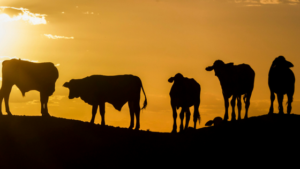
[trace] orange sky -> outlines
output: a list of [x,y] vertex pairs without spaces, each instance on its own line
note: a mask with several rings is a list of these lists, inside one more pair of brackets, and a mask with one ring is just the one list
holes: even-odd
[[[141,77],[148,101],[148,107],[141,112],[141,130],[168,132],[172,131],[172,113],[170,103],[169,92],[172,84],[168,83],[167,79],[179,72],[185,76],[196,80],[202,86],[200,107],[201,123],[199,127],[203,127],[206,122],[216,116],[224,116],[224,105],[221,88],[218,79],[213,72],[205,72],[205,67],[212,65],[215,60],[219,59],[237,64],[246,63],[250,65],[256,73],[254,89],[248,116],[255,116],[267,113],[270,105],[270,94],[267,81],[269,68],[275,57],[282,55],[295,64],[293,70],[296,77],[296,88],[292,113],[300,112],[300,99],[297,80],[299,76],[300,50],[299,46],[300,34],[300,2],[296,0],[152,0],[105,0],[101,1],[87,0],[66,0],[62,1],[54,0],[2,0],[0,11],[0,59],[4,60],[14,57],[41,62],[53,62],[59,70],[59,78],[56,83],[56,90],[49,102],[49,113],[53,116],[80,120],[85,121],[90,121],[92,107],[79,99],[68,100],[68,94],[69,90],[61,86],[71,79],[77,79],[96,74],[108,75],[131,74]],[[29,91],[23,99],[20,91],[15,87],[12,91],[10,99],[10,107],[13,115],[41,115],[40,110],[39,95],[38,91]],[[106,105],[106,124],[113,126],[128,127],[130,120],[128,105],[124,106],[120,113],[110,105]],[[95,123],[100,123],[100,114],[97,113]],[[276,103],[274,112],[278,112]],[[145,100],[141,95],[141,103]],[[244,104],[242,114],[244,117]]]

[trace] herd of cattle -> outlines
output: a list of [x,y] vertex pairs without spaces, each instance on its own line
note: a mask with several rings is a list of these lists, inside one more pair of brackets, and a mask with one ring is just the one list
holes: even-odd
[[[140,129],[140,110],[146,108],[147,104],[147,98],[141,81],[139,77],[131,75],[106,76],[102,75],[94,75],[81,79],[73,79],[68,82],[64,83],[64,87],[69,88],[69,99],[77,98],[79,97],[84,101],[92,106],[92,117],[91,122],[93,124],[98,107],[102,118],[101,125],[105,125],[105,102],[112,104],[114,108],[120,111],[124,104],[128,102],[130,114],[130,129],[134,128],[134,115],[136,119],[135,130]],[[29,90],[36,90],[40,92],[41,112],[42,116],[49,116],[47,105],[49,97],[55,90],[55,83],[58,78],[58,71],[54,64],[49,62],[45,63],[34,63],[22,60],[13,59],[3,61],[2,66],[2,86],[0,92],[0,115],[2,115],[2,101],[4,97],[6,111],[8,115],[12,115],[9,109],[9,96],[13,85],[15,85],[21,90],[23,97]],[[232,63],[225,64],[222,60],[216,60],[213,65],[206,68],[207,71],[215,70],[215,75],[219,78],[225,103],[225,113],[223,121],[228,121],[228,116],[229,98],[232,97],[231,101],[232,111],[232,121],[236,120],[235,111],[235,105],[237,99],[238,115],[238,120],[241,120],[241,115],[242,95],[244,95],[243,99],[245,103],[245,118],[248,118],[248,111],[250,104],[250,100],[254,85],[255,72],[249,65],[245,64],[235,65]],[[194,110],[193,119],[195,128],[198,120],[200,124],[200,115],[199,111],[201,86],[193,79],[189,79],[179,73],[168,79],[173,85],[170,92],[171,104],[174,122],[172,132],[176,133],[177,126],[176,122],[177,116],[176,110],[181,107],[180,118],[181,122],[180,127],[180,132],[188,127],[191,114],[189,108],[194,105]],[[272,63],[269,73],[269,86],[271,94],[271,104],[269,114],[273,114],[273,104],[276,92],[279,105],[279,114],[283,114],[283,107],[282,103],[284,94],[288,95],[288,101],[287,114],[291,113],[293,99],[295,80],[294,74],[290,68],[294,66],[282,56],[278,56]],[[141,88],[145,96],[145,100],[142,108],[140,108],[140,94]],[[219,117],[209,122],[205,125],[219,124],[223,119]],[[184,115],[186,119],[185,127],[183,127],[183,123]]]

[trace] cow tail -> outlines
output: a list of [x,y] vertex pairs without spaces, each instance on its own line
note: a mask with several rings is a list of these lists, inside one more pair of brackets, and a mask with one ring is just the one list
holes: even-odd
[[142,109],[145,109],[147,105],[147,100],[145,92],[142,84],[141,83],[141,87],[145,97],[145,99]]
[[200,123],[201,118],[200,115],[200,111],[197,116],[197,120],[199,120],[199,125]]

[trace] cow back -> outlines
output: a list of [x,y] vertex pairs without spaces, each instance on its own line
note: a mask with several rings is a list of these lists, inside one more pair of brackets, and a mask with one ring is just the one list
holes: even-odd
[[249,65],[245,64],[242,64],[238,65],[226,65],[226,66],[223,71],[226,72],[223,74],[227,76],[219,77],[219,78],[223,92],[224,94],[228,95],[237,94],[239,95],[244,94],[253,90],[255,73],[251,67]]
[[193,79],[185,78],[181,81],[174,81],[174,83],[172,87],[171,88],[170,95],[172,102],[176,102],[176,105],[179,107],[186,106],[190,107],[191,106],[200,99],[200,91],[201,89],[199,83],[198,83]]
[[291,92],[294,90],[295,78],[293,71],[289,68],[280,68],[274,67],[276,68],[270,68],[268,81],[270,89],[275,92],[278,93],[287,94],[285,93]]

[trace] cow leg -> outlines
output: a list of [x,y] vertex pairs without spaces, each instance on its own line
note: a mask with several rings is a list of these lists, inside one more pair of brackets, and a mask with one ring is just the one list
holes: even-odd
[[140,126],[140,108],[139,101],[137,101],[134,105],[134,110],[136,118],[136,125],[135,130],[139,130]]
[[172,100],[171,103],[173,114],[173,126],[172,133],[176,133],[177,131],[177,121],[176,123],[177,118],[177,114],[176,107],[174,103],[172,105]]
[[225,110],[224,121],[228,121],[228,113],[229,101],[229,97],[228,97],[223,94],[225,105]]
[[247,119],[248,117],[248,110],[250,106],[250,100],[252,93],[252,89],[250,92],[246,93],[246,97],[245,100],[246,98],[245,105],[245,115],[244,119]]
[[183,106],[181,110],[179,117],[180,115],[180,122],[181,120],[180,128],[180,132],[184,131],[183,130],[183,124],[184,114],[186,110],[185,106],[184,108]]
[[241,113],[242,105],[241,100],[241,96],[240,94],[237,98],[237,102],[238,112],[238,120],[241,120]]
[[185,129],[187,129],[189,124],[191,114],[189,108],[187,108],[186,111],[186,120]]
[[283,94],[278,94],[277,92],[277,97],[279,108],[279,114],[284,114],[283,109],[283,104],[282,106],[283,98]]
[[269,111],[268,115],[269,114],[270,115],[274,113],[273,105],[275,98],[275,94],[272,90],[271,93],[271,97],[270,95],[271,105]]
[[130,114],[130,124],[129,129],[133,129],[134,125],[134,114],[135,110],[134,103],[133,101],[129,101],[128,103]]
[[2,113],[2,102],[4,97],[4,93],[3,82],[2,84],[2,88],[0,90],[0,115],[4,115]]
[[9,96],[13,85],[12,84],[8,84],[2,83],[3,85],[1,89],[1,95],[3,95],[1,98],[1,103],[0,105],[2,105],[2,100],[4,96],[4,98],[5,106],[7,114],[8,115],[12,115],[9,108]]
[[235,121],[236,119],[235,110],[236,96],[234,95],[233,94],[231,102],[232,110],[232,117],[231,121]]
[[291,105],[293,101],[294,90],[292,93],[288,93],[287,95],[288,97],[288,101],[287,114],[290,114],[292,109],[292,105]]
[[99,106],[101,118],[101,125],[104,126],[105,126],[105,102],[101,103],[100,102]]
[[196,129],[196,124],[198,119],[200,124],[200,117],[199,108],[200,102],[194,105],[194,113],[193,117],[194,125],[194,129]]
[[[92,110],[92,118],[90,122],[92,124],[94,124],[95,116],[97,112],[98,106],[99,105],[93,105]],[[101,122],[101,124],[102,124],[102,123]]]
[[40,93],[40,97],[41,107],[41,112],[42,116],[48,117],[49,116],[50,116],[48,112],[47,106],[48,100],[49,97],[43,93]]

